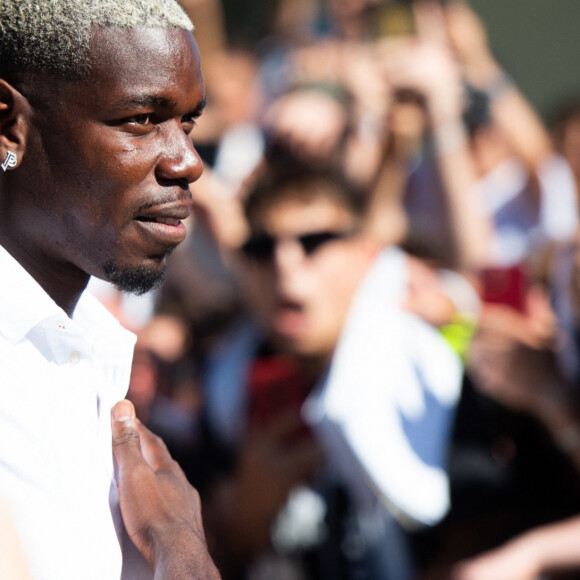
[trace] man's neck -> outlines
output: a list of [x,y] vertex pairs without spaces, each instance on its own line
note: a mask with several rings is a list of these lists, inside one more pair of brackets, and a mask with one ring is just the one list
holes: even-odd
[[60,308],[71,318],[78,302],[89,281],[90,276],[70,264],[49,262],[49,260],[41,261],[28,254],[25,249],[11,241],[11,239],[0,235],[0,244],[28,272]]

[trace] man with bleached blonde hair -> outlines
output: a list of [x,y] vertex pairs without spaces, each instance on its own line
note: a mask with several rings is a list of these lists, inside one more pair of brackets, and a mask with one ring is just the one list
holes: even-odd
[[47,580],[142,580],[154,576],[155,580],[220,578],[206,548],[199,497],[160,441],[137,421],[131,403],[122,400],[127,390],[134,339],[85,289],[91,275],[106,279],[125,291],[144,293],[162,280],[167,256],[186,236],[183,221],[191,212],[190,184],[200,176],[203,166],[189,136],[205,103],[205,91],[192,24],[175,0],[0,0],[0,330],[0,496],[8,501],[33,579]]

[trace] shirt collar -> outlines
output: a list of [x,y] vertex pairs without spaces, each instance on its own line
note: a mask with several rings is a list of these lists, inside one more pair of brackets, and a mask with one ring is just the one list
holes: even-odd
[[47,318],[60,316],[68,318],[64,312],[50,297],[36,281],[4,248],[0,245],[0,268],[2,272],[2,281],[0,285],[0,333],[13,343],[19,342],[36,326]]
[[[0,245],[0,271],[2,271],[2,281],[0,285],[0,335],[4,336],[15,345],[28,335],[32,329],[49,320],[62,320],[64,324],[72,322],[64,311],[59,307],[29,273]],[[73,323],[79,326],[85,335],[97,343],[109,343],[111,347],[118,347],[121,343],[131,348],[135,341],[134,335],[122,327],[114,316],[88,292],[83,292],[73,315]]]

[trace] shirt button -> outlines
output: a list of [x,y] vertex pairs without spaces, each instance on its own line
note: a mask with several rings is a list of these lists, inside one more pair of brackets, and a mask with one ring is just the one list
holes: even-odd
[[80,359],[80,353],[76,351],[73,351],[68,355],[67,360],[68,363],[74,365],[78,363]]

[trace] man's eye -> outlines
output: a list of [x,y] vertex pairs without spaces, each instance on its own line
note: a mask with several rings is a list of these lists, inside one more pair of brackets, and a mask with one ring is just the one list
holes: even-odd
[[151,114],[147,113],[148,114],[141,114],[130,117],[127,120],[128,123],[136,125],[147,125],[151,124]]
[[181,122],[187,134],[192,131],[196,124],[196,121],[199,115],[192,113],[190,113],[183,116],[182,115]]

